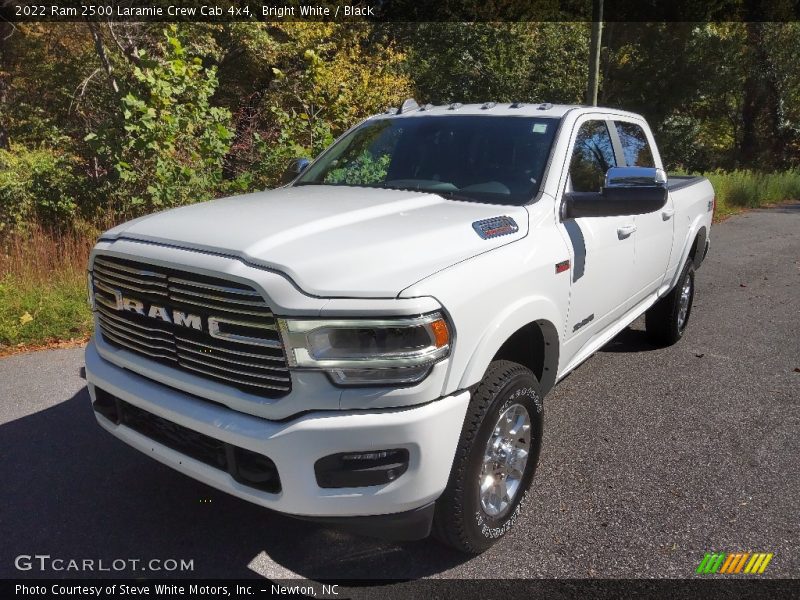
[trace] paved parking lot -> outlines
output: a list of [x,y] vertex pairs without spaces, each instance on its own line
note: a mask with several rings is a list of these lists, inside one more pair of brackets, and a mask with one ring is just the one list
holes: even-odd
[[[800,577],[800,285],[800,204],[739,215],[712,229],[712,252],[698,275],[696,301],[686,338],[670,349],[656,349],[645,342],[639,321],[557,386],[545,402],[546,432],[535,488],[513,535],[479,558],[466,558],[428,541],[398,544],[354,537],[310,523],[289,519],[223,494],[176,473],[116,441],[95,424],[82,376],[82,349],[49,351],[0,359],[0,577],[41,576],[38,571],[18,572],[13,558],[21,554],[46,554],[67,559],[193,559],[193,577],[424,578],[690,577],[706,551],[762,551],[776,554],[764,576]],[[118,576],[162,576],[170,574],[123,571]],[[78,576],[82,573],[48,572],[49,576]]]

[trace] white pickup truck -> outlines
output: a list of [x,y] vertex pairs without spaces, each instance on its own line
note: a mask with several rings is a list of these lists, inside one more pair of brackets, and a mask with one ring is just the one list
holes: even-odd
[[679,341],[690,317],[696,271],[707,253],[715,193],[706,178],[666,177],[650,128],[640,115],[606,108],[523,103],[421,106],[409,99],[403,106],[372,117],[351,129],[314,161],[295,160],[283,188],[177,208],[122,224],[102,235],[89,260],[89,286],[96,333],[86,352],[86,375],[97,422],[116,437],[174,469],[238,497],[296,517],[348,526],[354,531],[397,539],[419,539],[433,532],[446,543],[465,552],[480,553],[511,530],[530,487],[542,444],[544,398],[554,385],[643,313],[647,332],[657,344]]

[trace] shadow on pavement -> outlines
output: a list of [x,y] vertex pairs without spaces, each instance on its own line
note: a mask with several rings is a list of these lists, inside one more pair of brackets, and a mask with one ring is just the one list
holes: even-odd
[[[178,473],[126,446],[98,427],[89,404],[86,387],[70,399],[49,409],[0,425],[0,478],[3,482],[4,511],[0,512],[0,577],[94,577],[101,576],[242,578],[266,575],[273,579],[299,576],[310,579],[348,579],[375,578],[413,579],[450,569],[467,559],[431,541],[393,543],[350,535],[312,523],[291,519],[225,494]],[[98,573],[67,571],[16,571],[13,558],[22,554],[44,554],[65,559],[102,559],[108,565],[115,559],[194,559],[193,572],[127,571]],[[248,567],[257,558],[254,570]]]
[[600,349],[600,352],[623,353],[643,352],[657,350],[660,348],[652,343],[648,340],[645,330],[634,329],[627,327],[622,331],[606,345]]

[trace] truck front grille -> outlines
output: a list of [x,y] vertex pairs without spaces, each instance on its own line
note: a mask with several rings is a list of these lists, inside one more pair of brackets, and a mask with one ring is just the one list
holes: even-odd
[[108,343],[154,360],[251,393],[274,398],[288,394],[291,390],[291,380],[275,317],[258,292],[250,286],[234,281],[192,273],[105,255],[97,255],[92,266],[93,289],[101,336]]

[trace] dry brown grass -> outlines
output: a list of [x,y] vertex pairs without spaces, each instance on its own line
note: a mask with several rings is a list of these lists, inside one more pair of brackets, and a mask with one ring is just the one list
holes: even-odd
[[86,300],[86,269],[89,253],[95,241],[94,230],[83,233],[62,233],[50,231],[38,225],[31,225],[23,232],[6,237],[0,244],[0,356],[29,348],[78,343],[86,339],[91,331],[92,319]]
[[8,236],[3,243],[0,258],[0,279],[9,276],[33,284],[38,284],[51,281],[55,278],[70,277],[85,273],[90,251],[96,241],[94,233],[64,233],[49,231],[41,226],[35,224],[29,226],[25,232]]

